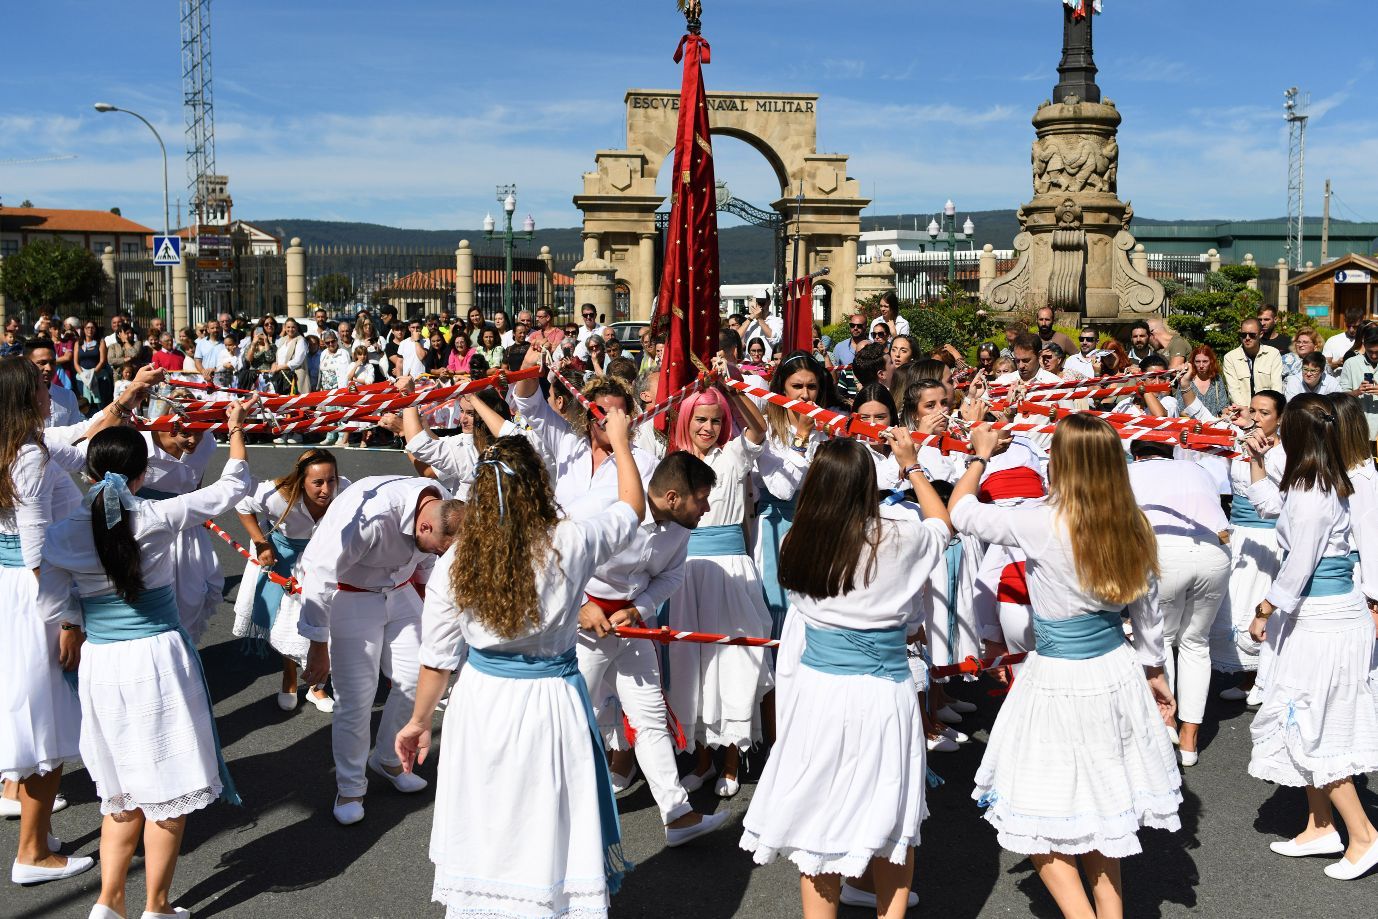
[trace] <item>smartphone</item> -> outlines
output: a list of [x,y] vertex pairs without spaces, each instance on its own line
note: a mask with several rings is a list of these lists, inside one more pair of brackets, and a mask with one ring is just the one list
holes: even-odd
[[1374,373],[1365,373],[1364,376],[1364,382],[1370,384],[1374,383]]

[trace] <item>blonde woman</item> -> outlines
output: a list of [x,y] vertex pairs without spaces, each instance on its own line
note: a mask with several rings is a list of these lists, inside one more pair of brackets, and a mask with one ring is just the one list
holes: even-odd
[[396,751],[407,771],[426,760],[431,746],[433,713],[453,671],[460,671],[444,721],[430,854],[437,868],[431,898],[446,905],[450,915],[603,917],[625,871],[616,803],[587,688],[579,674],[575,645],[585,586],[594,570],[630,544],[646,510],[641,475],[632,457],[626,412],[614,405],[606,410],[606,430],[615,459],[617,498],[606,510],[583,519],[561,519],[548,475],[536,451],[523,436],[502,437],[483,455],[469,496],[465,527],[434,569],[424,606],[420,677],[412,719],[396,734]]
[[[1051,447],[1049,500],[1043,505],[1008,508],[981,504],[976,497],[981,475],[998,444],[998,434],[983,424],[971,432],[973,459],[952,493],[950,505],[955,530],[1025,551],[1036,642],[992,728],[973,793],[1006,850],[1030,855],[1041,879],[1066,917],[1123,916],[1119,859],[1142,851],[1136,834],[1141,826],[1178,830],[1181,778],[1166,725],[1176,711],[1165,677],[1162,622],[1156,595],[1157,547],[1152,526],[1135,503],[1119,438],[1105,420],[1074,414],[1059,422]],[[1133,625],[1133,646],[1126,642],[1122,621],[1126,611]],[[1088,899],[1082,875],[1093,893]]]

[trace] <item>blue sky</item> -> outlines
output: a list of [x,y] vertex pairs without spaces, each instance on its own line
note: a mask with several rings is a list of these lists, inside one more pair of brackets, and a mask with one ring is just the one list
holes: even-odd
[[[474,228],[494,205],[493,185],[517,182],[520,216],[530,211],[542,226],[576,226],[579,216],[571,201],[597,150],[622,146],[626,89],[677,87],[680,70],[670,61],[683,24],[671,0],[606,3],[310,0],[219,0],[214,5],[213,65],[218,167],[230,176],[236,217],[356,220],[419,228]],[[1032,112],[1051,92],[1060,48],[1058,0],[900,0],[883,5],[797,0],[706,0],[704,33],[714,48],[706,74],[709,90],[818,92],[820,150],[850,153],[850,173],[874,201],[870,213],[930,212],[951,196],[962,210],[1015,207],[1031,195],[1028,165]],[[1258,218],[1285,213],[1286,140],[1281,93],[1295,83],[1311,94],[1306,211],[1319,215],[1323,180],[1335,182],[1335,216],[1378,220],[1378,99],[1372,38],[1378,17],[1362,0],[1214,2],[1108,0],[1095,25],[1100,86],[1121,112],[1119,190],[1143,217]],[[169,146],[173,195],[186,201],[177,5],[171,1],[47,0],[6,6],[4,66],[0,66],[0,201],[67,207],[120,208],[148,225],[161,224],[161,163],[147,130],[128,115],[95,113],[90,104],[102,100],[139,111],[158,126]],[[765,159],[737,140],[717,139],[718,174],[741,197],[764,205],[780,193]],[[6,166],[2,161],[72,153],[78,160]]]

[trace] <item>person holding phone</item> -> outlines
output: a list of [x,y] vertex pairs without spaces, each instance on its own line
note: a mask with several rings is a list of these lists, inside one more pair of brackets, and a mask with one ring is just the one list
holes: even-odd
[[1378,385],[1375,381],[1375,376],[1378,372],[1378,326],[1370,326],[1362,331],[1360,339],[1361,348],[1358,352],[1346,360],[1341,370],[1339,381],[1341,391],[1347,392],[1359,398],[1368,424],[1371,450],[1378,435]]

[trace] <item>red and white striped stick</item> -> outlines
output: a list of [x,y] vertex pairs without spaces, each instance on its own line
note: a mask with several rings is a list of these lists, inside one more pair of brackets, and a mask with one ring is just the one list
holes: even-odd
[[[204,526],[211,532],[225,541],[247,560],[254,564],[259,565],[257,558],[212,521],[204,521]],[[278,584],[291,593],[301,593],[300,587],[294,578],[285,577],[269,569],[265,573],[268,579]]]
[[654,405],[632,419],[629,427],[634,428],[667,412],[683,402],[686,398],[702,389],[706,383],[705,375],[701,374],[686,386],[671,394],[662,402]]
[[674,631],[666,627],[654,629],[631,627],[618,627],[612,631],[619,637],[644,639],[666,644],[676,641],[682,641],[694,643],[759,647],[779,647],[779,640],[751,637],[737,637],[717,634],[686,631]]
[[929,668],[929,675],[934,678],[941,678],[960,675],[972,675],[1019,663],[1026,659],[1028,651],[1017,653],[1008,653],[987,659],[978,659],[970,655],[964,660],[956,664],[935,666]]

